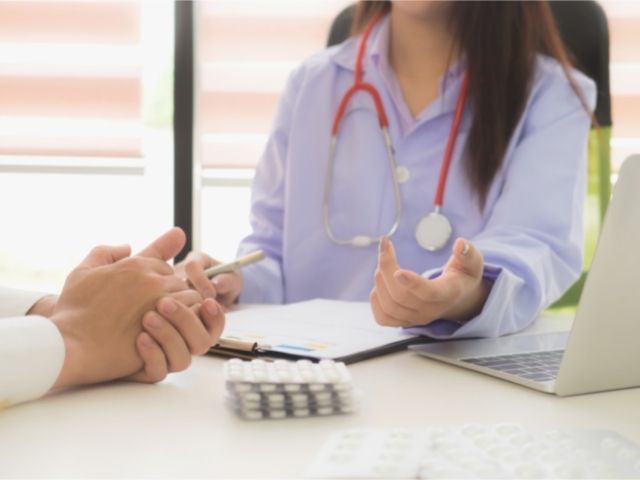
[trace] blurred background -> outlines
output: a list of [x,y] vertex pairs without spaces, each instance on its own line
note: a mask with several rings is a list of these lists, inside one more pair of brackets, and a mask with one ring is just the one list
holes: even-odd
[[[66,275],[96,243],[131,243],[136,250],[173,224],[174,187],[173,112],[175,2],[166,0],[110,1],[0,1],[0,285],[58,291]],[[248,233],[250,186],[254,168],[266,140],[279,94],[296,64],[325,47],[331,22],[350,0],[214,0],[194,2],[195,90],[194,177],[194,246],[224,260],[233,258],[239,240]],[[608,17],[611,41],[611,78],[613,125],[611,142],[612,182],[622,161],[629,153],[640,152],[640,1],[601,1]]]

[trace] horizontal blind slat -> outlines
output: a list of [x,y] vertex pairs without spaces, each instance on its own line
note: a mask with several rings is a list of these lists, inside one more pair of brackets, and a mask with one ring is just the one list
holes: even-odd
[[39,41],[46,42],[55,41],[127,43],[137,43],[140,32],[140,7],[138,1],[10,1],[2,0],[0,4],[0,41]]
[[200,57],[203,61],[218,60],[257,60],[266,58],[271,61],[276,60],[295,60],[299,61],[318,52],[324,48],[324,40],[328,37],[329,27],[333,18],[327,17],[281,18],[213,17],[204,19],[202,27]]
[[79,78],[0,76],[0,115],[80,116],[126,117],[139,118],[142,93],[139,78]]
[[278,93],[269,93],[204,92],[199,105],[201,132],[206,133],[266,133],[270,131],[279,95]]
[[108,157],[139,157],[142,153],[142,67],[144,59],[141,50],[141,4],[139,0],[94,1],[0,1],[0,155],[17,155]]
[[275,2],[265,2],[257,0],[223,1],[200,2],[198,12],[198,80],[197,104],[198,108],[197,135],[202,165],[206,168],[224,168],[253,167],[260,157],[271,129],[279,97],[291,72],[305,59],[324,49],[331,23],[337,14],[352,1],[345,0],[318,0],[301,2],[297,0],[279,0]]
[[638,32],[640,23],[640,14],[636,17],[617,17],[609,18],[610,45],[610,62],[640,62],[640,36]]
[[613,136],[618,137],[628,137],[626,138],[640,137],[640,96],[617,95],[612,98],[613,130]]

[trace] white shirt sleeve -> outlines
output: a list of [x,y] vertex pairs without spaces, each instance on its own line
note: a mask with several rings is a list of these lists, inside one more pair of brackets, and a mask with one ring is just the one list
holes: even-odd
[[36,302],[47,294],[43,292],[20,290],[0,286],[0,318],[5,317],[20,316],[25,315]]
[[55,324],[43,317],[37,316],[0,318],[0,408],[5,406],[38,398],[47,392],[54,384],[62,368],[65,356],[65,347],[63,339]]

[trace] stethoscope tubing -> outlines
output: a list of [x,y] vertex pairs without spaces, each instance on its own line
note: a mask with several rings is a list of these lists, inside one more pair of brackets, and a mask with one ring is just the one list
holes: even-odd
[[[347,246],[366,247],[377,241],[379,237],[373,237],[365,235],[357,235],[349,239],[341,239],[336,236],[331,226],[329,209],[332,187],[339,128],[350,100],[358,91],[366,92],[371,98],[374,104],[380,129],[382,133],[392,177],[395,209],[395,216],[393,224],[385,235],[390,237],[398,230],[402,214],[402,200],[395,156],[392,142],[388,129],[388,118],[379,93],[375,86],[370,83],[363,81],[363,59],[368,39],[373,28],[387,13],[383,12],[373,19],[367,26],[363,33],[357,52],[354,71],[354,82],[343,96],[338,106],[332,125],[328,161],[323,196],[323,221],[325,230],[330,240],[335,244]],[[437,188],[434,200],[434,213],[442,216],[441,212],[449,169],[458,134],[468,90],[468,75],[465,74],[456,104],[454,116],[440,170]],[[422,245],[428,250],[438,250],[440,246],[432,248]]]

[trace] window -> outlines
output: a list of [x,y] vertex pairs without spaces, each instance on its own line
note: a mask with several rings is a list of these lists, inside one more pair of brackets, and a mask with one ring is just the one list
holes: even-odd
[[173,1],[27,1],[0,1],[0,217],[2,221],[0,240],[0,284],[57,291],[68,271],[81,260],[92,246],[103,243],[131,243],[138,248],[172,224],[172,150],[171,135],[173,43]]
[[613,134],[611,143],[612,153],[612,165],[614,172],[618,170],[624,159],[631,154],[640,152],[640,38],[637,33],[640,25],[640,2],[605,0],[602,4],[608,16],[611,42],[610,66],[612,98]]
[[342,8],[352,3],[345,0],[279,0],[266,2],[258,0],[217,0],[197,3],[196,25],[198,46],[197,134],[196,138],[197,176],[200,182],[200,244],[196,246],[222,259],[233,259],[239,241],[249,232],[249,209],[250,185],[254,167],[261,155],[275,112],[276,104],[290,72],[302,61],[325,47],[331,23]]

